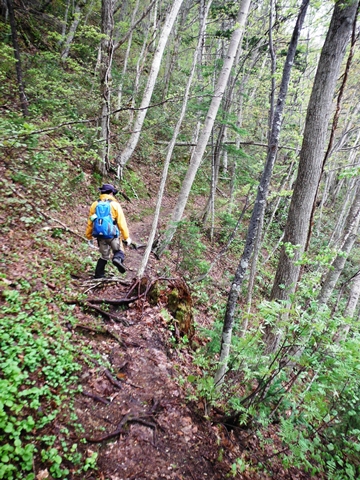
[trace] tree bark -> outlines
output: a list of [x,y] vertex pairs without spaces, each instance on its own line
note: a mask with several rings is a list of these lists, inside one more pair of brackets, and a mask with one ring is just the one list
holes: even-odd
[[345,5],[342,0],[336,3],[330,25],[321,54],[308,107],[302,147],[300,154],[299,168],[289,211],[284,240],[285,244],[293,246],[294,256],[288,254],[286,246],[282,247],[277,270],[271,294],[271,299],[286,300],[295,290],[300,271],[300,267],[297,263],[303,253],[308,235],[312,206],[313,205],[322,168],[323,152],[334,92],[341,65],[350,36],[358,5],[358,1]]
[[353,22],[352,31],[351,46],[342,80],[337,99],[337,103],[335,112],[332,124],[330,137],[325,155],[323,160],[322,169],[317,188],[312,209],[309,225],[308,237],[306,242],[305,249],[306,251],[308,249],[312,232],[313,220],[316,207],[317,195],[319,188],[322,175],[326,164],[332,152],[335,137],[335,133],[337,129],[345,87],[347,82],[350,69],[354,53],[356,41],[357,41],[356,26],[356,15]]
[[118,165],[118,176],[122,178],[122,173],[123,169],[128,162],[136,147],[140,136],[142,127],[145,119],[160,67],[161,61],[166,44],[175,21],[183,0],[174,0],[171,10],[167,16],[160,36],[158,45],[155,52],[151,68],[140,107],[135,122],[132,134],[127,142],[123,151],[115,158]]
[[14,55],[16,62],[16,71],[20,102],[22,112],[24,117],[28,116],[28,101],[26,97],[21,64],[20,50],[18,40],[15,15],[13,4],[12,0],[6,0],[7,10],[8,8],[9,19],[11,31],[12,41],[14,51]]
[[224,94],[225,90],[239,45],[242,38],[250,4],[250,0],[242,0],[237,19],[237,27],[233,32],[221,72],[216,85],[214,94],[201,132],[188,169],[182,184],[181,190],[164,238],[157,250],[158,255],[161,255],[167,246],[171,241],[176,231],[178,222],[181,220],[194,179],[201,162],[208,141],[212,130],[219,107]]
[[163,172],[158,194],[156,207],[152,226],[145,253],[136,276],[140,279],[143,275],[150,255],[156,232],[158,223],[162,200],[164,190],[168,172],[168,169],[177,138],[185,115],[191,86],[196,70],[197,62],[202,45],[206,26],[206,20],[212,1],[213,0],[209,0],[204,13],[203,22],[200,26],[200,29],[197,46],[194,52],[192,67],[187,83],[184,95],[184,99],[182,105],[182,109],[177,123],[174,130],[173,136],[169,145],[166,158],[164,163]]
[[222,333],[219,367],[215,376],[215,384],[220,386],[223,381],[227,369],[230,350],[232,333],[235,313],[237,302],[242,284],[246,273],[253,249],[259,224],[261,220],[265,206],[269,186],[273,168],[277,153],[283,112],[290,78],[291,71],[301,30],[305,17],[309,0],[303,0],[289,46],[283,70],[282,78],[278,97],[274,113],[271,131],[269,135],[269,144],[267,158],[258,189],[257,195],[254,206],[248,229],[244,250],[236,272],[234,280],[231,286],[228,298]]

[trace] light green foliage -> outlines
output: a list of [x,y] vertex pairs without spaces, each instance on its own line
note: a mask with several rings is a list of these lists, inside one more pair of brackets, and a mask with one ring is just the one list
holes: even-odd
[[[360,337],[358,325],[354,326],[351,337],[336,345],[333,339],[344,319],[333,314],[325,307],[319,309],[314,299],[316,292],[310,297],[310,287],[307,292],[309,305],[305,311],[299,305],[299,297],[293,297],[292,303],[272,302],[265,301],[258,305],[258,311],[250,320],[251,327],[244,337],[233,336],[230,369],[237,380],[228,384],[226,391],[226,400],[229,410],[237,414],[237,424],[250,428],[257,428],[265,432],[268,425],[276,420],[280,423],[279,435],[289,450],[282,456],[285,468],[293,466],[303,469],[311,475],[324,472],[327,478],[353,480],[359,478],[360,472],[356,459],[360,448],[360,424],[357,419],[360,414],[360,393],[358,381],[360,366],[360,353],[357,347]],[[261,338],[266,325],[271,325],[281,336],[280,349],[272,356],[262,354]],[[211,368],[213,361],[211,342],[207,345],[208,358],[204,350],[197,352],[197,357],[204,368]],[[205,377],[199,385],[198,393],[211,401],[212,393]],[[206,337],[213,336],[215,340],[218,334],[215,329],[212,334],[205,331]],[[302,282],[306,283],[306,275]]]
[[14,67],[16,61],[14,57],[13,48],[9,45],[2,43],[0,45],[0,56],[1,60],[0,67],[0,92],[5,93],[5,82],[6,76]]
[[[122,188],[130,198],[134,198],[138,199],[143,198],[148,198],[148,191],[146,186],[143,180],[137,173],[133,171],[129,171],[126,176],[122,182]],[[98,178],[98,183],[100,180]]]
[[176,265],[176,269],[182,272],[183,275],[187,276],[191,275],[194,276],[205,273],[208,270],[209,266],[208,262],[202,257],[206,249],[205,245],[202,243],[200,229],[193,223],[185,221],[181,221],[178,225],[176,234],[173,241]]

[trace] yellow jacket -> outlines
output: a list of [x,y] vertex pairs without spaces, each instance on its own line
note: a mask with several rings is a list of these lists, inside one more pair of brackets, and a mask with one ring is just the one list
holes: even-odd
[[[121,234],[120,238],[126,241],[129,237],[129,233],[125,217],[122,209],[119,202],[117,200],[112,194],[100,194],[100,200],[111,200],[110,209],[111,207],[111,213],[113,220],[115,220]],[[90,209],[86,232],[85,235],[88,240],[92,239],[93,222],[89,219],[95,212],[98,201],[94,201],[90,208]]]

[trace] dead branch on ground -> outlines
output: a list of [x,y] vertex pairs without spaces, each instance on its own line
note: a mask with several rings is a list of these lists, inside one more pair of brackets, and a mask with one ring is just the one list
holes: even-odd
[[5,184],[5,186],[10,188],[12,192],[18,196],[26,201],[34,210],[39,215],[47,220],[49,220],[59,224],[63,230],[64,230],[69,233],[70,233],[84,241],[88,240],[83,236],[71,229],[66,225],[57,219],[50,216],[46,214],[42,211],[33,203],[27,198],[23,195],[11,184],[3,179],[0,181]]
[[82,394],[83,395],[87,397],[91,398],[106,405],[110,403],[109,401],[97,395],[93,394],[89,392],[83,391]]

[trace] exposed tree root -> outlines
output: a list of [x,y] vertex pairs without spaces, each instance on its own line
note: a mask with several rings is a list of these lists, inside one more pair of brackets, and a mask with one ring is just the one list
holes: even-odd
[[117,436],[124,432],[123,427],[128,423],[139,423],[154,429],[154,433],[155,432],[157,424],[156,424],[145,419],[153,416],[153,413],[146,414],[142,416],[135,416],[130,413],[124,416],[115,431],[97,438],[85,437],[88,442],[95,443],[99,443]]

